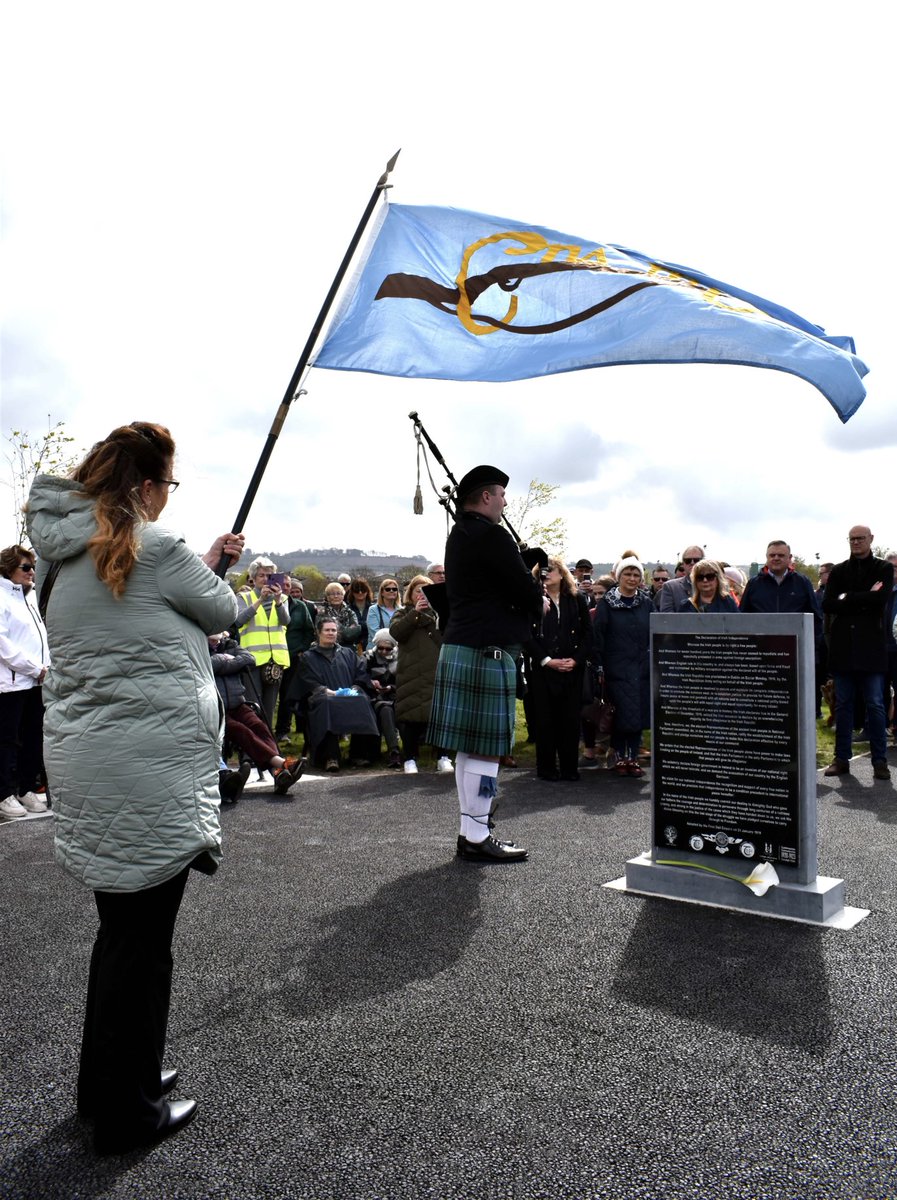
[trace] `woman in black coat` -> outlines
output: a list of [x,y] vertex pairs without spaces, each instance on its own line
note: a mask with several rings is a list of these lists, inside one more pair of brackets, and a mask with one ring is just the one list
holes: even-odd
[[370,697],[372,687],[366,664],[353,650],[338,644],[339,623],[334,617],[322,616],[316,622],[317,640],[300,659],[290,692],[290,701],[306,706],[308,717],[308,739],[312,761],[333,774],[340,770],[340,735],[351,734],[350,754],[356,757],[356,764],[368,763],[379,751],[380,735]]
[[604,673],[608,698],[615,706],[614,726],[610,741],[617,758],[615,769],[618,774],[640,777],[645,773],[637,761],[642,731],[650,725],[650,680],[649,621],[653,606],[650,595],[641,588],[644,572],[641,564],[636,558],[624,558],[617,566],[617,583],[598,603],[594,612],[595,660]]
[[571,574],[559,557],[549,557],[543,588],[548,601],[539,629],[530,646],[527,676],[530,690],[530,711],[536,738],[537,773],[539,778],[549,781],[574,781],[578,779],[577,762],[584,669],[592,644],[592,625],[586,599],[577,589]]
[[373,601],[373,595],[371,587],[367,580],[359,577],[352,580],[349,586],[345,602],[354,613],[361,627],[360,644],[362,652],[367,650],[369,645],[370,632],[367,626],[367,619],[369,610]]

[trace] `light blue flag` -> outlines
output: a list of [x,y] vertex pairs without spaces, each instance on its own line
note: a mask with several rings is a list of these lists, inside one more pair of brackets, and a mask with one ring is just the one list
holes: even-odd
[[357,283],[336,319],[314,365],[400,376],[480,381],[506,381],[606,365],[669,362],[714,362],[773,368],[795,374],[817,387],[846,422],[866,396],[861,379],[868,372],[849,337],[833,337],[791,311],[692,269],[664,262],[624,248],[573,237],[549,229],[451,208],[390,205]]

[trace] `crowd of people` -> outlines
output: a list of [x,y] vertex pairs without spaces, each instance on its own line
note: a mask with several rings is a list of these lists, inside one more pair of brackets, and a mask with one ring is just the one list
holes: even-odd
[[[642,778],[649,753],[642,740],[650,722],[649,629],[652,612],[733,613],[808,612],[814,617],[818,716],[825,683],[834,697],[836,675],[840,677],[840,740],[831,773],[845,773],[851,755],[846,722],[853,729],[855,687],[843,678],[857,670],[883,677],[880,707],[863,679],[858,709],[873,740],[873,765],[884,778],[880,716],[896,728],[893,695],[897,693],[897,642],[894,637],[897,589],[885,579],[872,607],[887,648],[883,665],[871,630],[869,653],[858,660],[833,599],[824,611],[827,579],[835,564],[821,563],[818,585],[794,569],[789,544],[776,539],[768,545],[765,564],[751,579],[737,566],[708,557],[700,544],[686,547],[675,567],[644,565],[635,550],[624,550],[610,573],[595,577],[586,557],[571,566],[553,555],[538,575],[546,610],[532,621],[517,654],[518,696],[523,699],[529,738],[536,746],[536,775],[547,782],[576,782],[580,771],[606,767],[620,775]],[[442,638],[439,616],[426,593],[445,584],[445,565],[435,562],[403,586],[392,576],[372,584],[345,574],[325,585],[319,601],[306,600],[303,583],[262,555],[252,561],[236,596],[237,613],[229,628],[210,636],[210,659],[226,716],[226,744],[241,760],[235,772],[219,763],[222,799],[235,802],[253,767],[271,773],[278,791],[285,792],[302,771],[279,750],[298,735],[312,764],[330,773],[379,763],[412,775],[420,771]],[[48,802],[41,752],[42,713],[41,684],[50,666],[48,642],[33,588],[35,551],[15,545],[0,553],[0,710],[5,716],[0,737],[0,820],[47,812]],[[592,719],[597,694],[614,714],[612,728],[601,737]],[[436,772],[453,771],[452,746],[431,746]],[[834,668],[828,659],[833,634],[838,657]],[[851,549],[872,549],[867,543],[851,542]],[[892,573],[897,554],[884,564]]]
[[[763,568],[753,578],[692,544],[671,572],[661,563],[648,570],[634,549],[625,549],[609,574],[593,580],[591,563],[581,558],[573,567],[538,552],[528,561],[500,525],[508,476],[493,466],[476,467],[461,480],[445,558],[405,584],[346,577],[328,583],[318,604],[305,598],[303,585],[266,557],[255,558],[236,593],[214,570],[243,554],[243,534],[221,533],[201,558],[157,522],[172,491],[175,445],[167,428],[135,421],[96,444],[68,479],[38,475],[28,501],[27,526],[33,549],[17,543],[0,552],[0,818],[13,821],[54,809],[56,861],[94,894],[99,925],[90,960],[77,1089],[78,1112],[93,1125],[96,1152],[113,1155],[153,1144],[185,1127],[197,1113],[195,1100],[171,1100],[179,1072],[163,1066],[175,922],[190,872],[213,873],[221,855],[220,802],[235,799],[253,767],[272,774],[275,791],[286,796],[306,762],[285,757],[279,744],[295,725],[313,763],[334,774],[344,763],[342,739],[348,738],[349,762],[369,766],[385,752],[386,765],[416,775],[427,744],[437,772],[453,773],[459,802],[458,857],[483,862],[521,862],[529,852],[493,832],[499,770],[514,748],[517,699],[523,698],[540,780],[567,783],[601,763],[627,778],[643,776],[650,709],[649,635],[654,612],[703,616],[803,612],[813,616],[819,682],[832,678],[837,744],[827,775],[847,773],[861,710],[876,779],[890,779],[886,758],[888,710],[897,679],[894,562],[874,556],[871,529],[854,525],[845,562],[822,565],[818,587],[794,569],[788,544],[771,540]],[[232,772],[221,757],[221,725],[241,766]],[[37,555],[48,568],[35,589]]]
[[[555,556],[537,573],[546,609],[532,617],[516,654],[518,697],[522,697],[530,740],[536,744],[536,775],[547,782],[576,782],[580,771],[606,767],[625,777],[642,778],[649,755],[643,737],[650,724],[649,620],[653,612],[712,614],[809,612],[813,617],[818,685],[830,679],[828,643],[837,624],[835,612],[823,613],[826,580],[833,564],[822,563],[818,587],[794,568],[789,545],[776,539],[768,545],[765,564],[750,580],[740,567],[708,557],[702,545],[687,546],[671,571],[665,564],[645,565],[634,550],[625,549],[609,574],[593,577],[591,561],[582,558],[572,568]],[[282,741],[293,727],[305,733],[307,751],[315,765],[335,774],[345,765],[368,766],[382,758],[387,766],[416,774],[427,731],[441,640],[441,621],[427,594],[445,583],[445,565],[435,562],[403,587],[389,576],[374,588],[367,579],[344,576],[326,585],[321,602],[306,601],[301,581],[280,575],[271,559],[254,560],[241,601],[248,607],[261,595],[283,596],[287,611],[275,609],[283,623],[276,638],[266,633],[269,671],[280,648],[287,647],[288,661],[280,681],[275,734]],[[882,704],[888,709],[897,680],[897,644],[893,636],[895,590],[889,586],[889,606],[878,615],[887,645]],[[613,717],[612,728],[601,736],[593,723],[594,699],[599,693]],[[437,771],[452,771],[452,746],[431,747]],[[340,745],[351,734],[347,757]],[[267,589],[269,575],[282,581]]]

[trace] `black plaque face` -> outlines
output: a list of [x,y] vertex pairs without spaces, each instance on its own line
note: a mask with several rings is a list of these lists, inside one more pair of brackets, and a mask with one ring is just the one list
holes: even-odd
[[654,722],[651,742],[654,771],[654,846],[705,855],[715,859],[746,862],[765,860],[795,867],[799,865],[798,685],[796,636],[699,632],[654,634],[653,643]]

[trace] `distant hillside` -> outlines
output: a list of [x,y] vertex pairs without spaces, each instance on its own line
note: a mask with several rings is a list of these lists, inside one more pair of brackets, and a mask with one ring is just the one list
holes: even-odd
[[[593,560],[592,577],[596,579],[603,575],[611,574],[615,564],[611,562],[599,562]],[[648,560],[643,560],[643,565],[647,571],[653,570],[657,560]],[[676,564],[663,564],[671,573]],[[574,560],[571,560],[569,564],[572,570]]]
[[280,570],[289,571],[299,565],[314,566],[324,574],[335,577],[342,573],[365,576],[381,576],[395,573],[404,567],[412,567],[415,572],[424,570],[430,560],[420,555],[410,557],[376,552],[367,552],[354,548],[344,549],[331,547],[302,549],[277,554],[262,550],[246,550],[234,570],[239,571],[246,570],[253,559],[260,556],[267,556],[277,563]]
[[[336,578],[341,572],[377,580],[385,575],[394,575],[406,568],[406,575],[423,572],[430,561],[422,555],[404,556],[380,552],[366,552],[356,548],[344,548],[329,547],[299,549],[279,554],[268,551],[252,549],[246,550],[231,574],[235,574],[246,570],[255,557],[266,556],[276,562],[280,570],[290,572],[297,566],[316,567],[325,577]],[[614,563],[594,562],[592,574],[594,578],[611,572]],[[648,560],[645,568],[654,566],[653,560]],[[674,564],[665,564],[671,572]],[[569,559],[571,568],[575,559]]]

